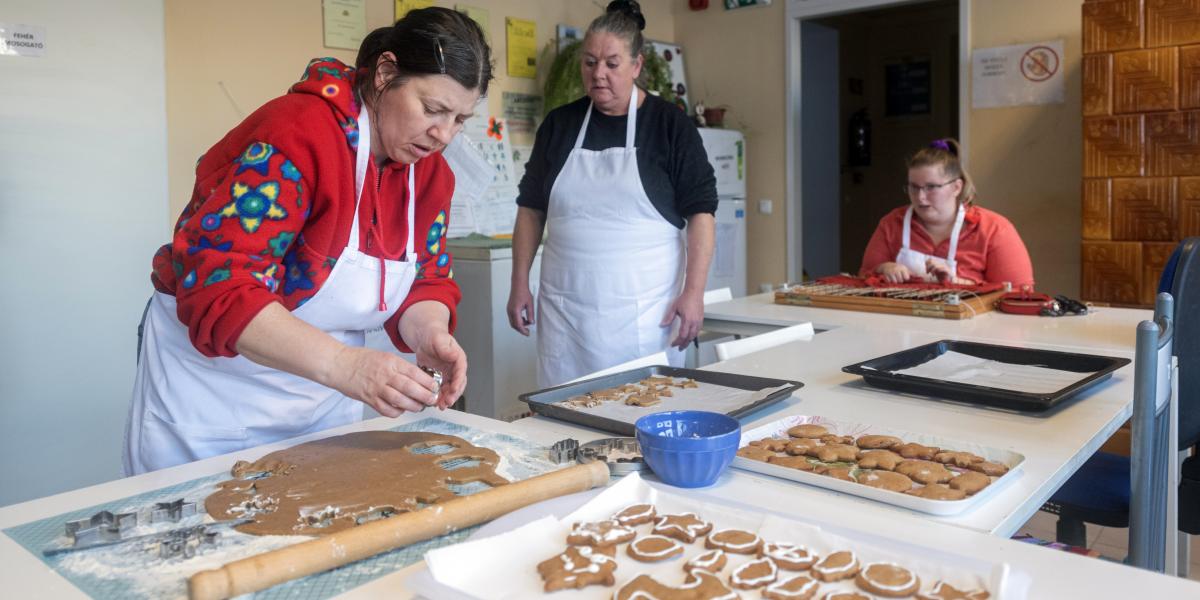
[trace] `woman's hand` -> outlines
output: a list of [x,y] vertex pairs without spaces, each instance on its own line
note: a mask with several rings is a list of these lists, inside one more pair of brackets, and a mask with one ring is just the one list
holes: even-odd
[[659,326],[665,327],[670,326],[672,322],[677,316],[680,320],[680,326],[677,336],[670,342],[671,346],[684,350],[687,346],[698,334],[704,318],[703,293],[690,292],[685,290],[681,295],[674,300]]
[[944,284],[963,285],[975,285],[976,282],[970,279],[958,277],[952,274],[948,265],[943,262],[930,259],[926,264],[927,272],[938,281]]
[[529,336],[529,326],[535,325],[535,302],[527,284],[523,285],[513,284],[510,290],[510,295],[507,306],[507,313],[510,325],[514,330],[525,336]]
[[892,262],[885,262],[876,267],[875,271],[881,275],[886,282],[893,283],[903,283],[907,281],[911,278],[911,273],[907,267],[898,263]]
[[440,410],[444,410],[457,402],[465,389],[467,382],[467,359],[464,351],[451,334],[444,330],[430,333],[422,337],[422,343],[414,348],[418,364],[439,371],[443,378],[436,404]]
[[361,401],[385,416],[396,417],[405,412],[419,412],[427,406],[438,404],[438,396],[434,394],[435,384],[433,378],[411,363],[394,354],[366,348],[346,346],[334,358],[330,386],[348,397]]

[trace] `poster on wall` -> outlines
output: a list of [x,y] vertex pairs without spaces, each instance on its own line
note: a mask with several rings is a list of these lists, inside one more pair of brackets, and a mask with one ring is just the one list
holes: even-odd
[[46,34],[45,27],[0,23],[0,56],[40,57],[44,55]]
[[575,42],[580,40],[581,36],[579,28],[564,24],[558,24],[556,27],[556,49],[560,52],[566,47]]
[[972,59],[972,108],[992,108],[1025,105],[1064,103],[1064,79],[1062,67],[1063,40],[974,49]]
[[911,117],[931,114],[932,109],[931,94],[932,83],[931,78],[931,62],[928,57],[890,61],[885,63],[885,117]]
[[512,144],[517,145],[532,145],[540,119],[542,111],[542,96],[536,95],[505,91],[502,95],[502,117],[507,122]]
[[395,20],[399,20],[412,10],[430,7],[434,5],[434,0],[394,0],[395,14]]
[[537,65],[536,30],[536,21],[526,20],[509,17],[506,20],[507,62],[507,74],[511,77],[535,78]]
[[366,34],[365,0],[322,0],[323,17],[324,47],[357,50]]
[[489,11],[485,9],[473,6],[460,4],[456,4],[454,9],[466,15],[477,23],[483,31],[486,39],[490,40],[490,20]]
[[684,54],[681,46],[667,42],[650,41],[646,43],[656,54],[664,59],[670,68],[670,81],[676,97],[676,104],[687,113],[691,105],[689,97],[684,64]]
[[724,0],[724,3],[726,10],[730,10],[748,7],[769,5],[772,0]]

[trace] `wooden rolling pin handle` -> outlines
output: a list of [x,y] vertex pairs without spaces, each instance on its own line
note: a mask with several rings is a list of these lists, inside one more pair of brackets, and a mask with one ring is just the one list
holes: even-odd
[[364,524],[344,531],[232,562],[217,569],[198,572],[190,577],[188,585],[190,600],[218,600],[258,591],[287,581],[334,568],[391,550],[491,520],[520,508],[540,501],[605,485],[610,477],[607,465],[601,461],[578,465],[466,496],[459,497],[419,510]]

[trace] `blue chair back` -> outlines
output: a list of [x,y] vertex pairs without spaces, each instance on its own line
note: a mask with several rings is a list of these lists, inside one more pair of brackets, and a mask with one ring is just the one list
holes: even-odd
[[1131,458],[1131,487],[1129,521],[1129,563],[1133,566],[1163,572],[1166,564],[1167,536],[1176,534],[1175,519],[1169,518],[1168,507],[1173,505],[1168,496],[1178,485],[1177,472],[1172,474],[1171,459],[1178,451],[1170,441],[1174,399],[1171,379],[1172,371],[1173,341],[1176,333],[1173,321],[1173,300],[1170,294],[1162,293],[1157,298],[1154,321],[1144,321],[1138,324],[1135,355]]
[[1159,292],[1169,292],[1174,299],[1175,351],[1179,364],[1178,398],[1179,404],[1179,441],[1181,450],[1200,444],[1200,237],[1191,237],[1182,241],[1175,251],[1167,265],[1160,280]]

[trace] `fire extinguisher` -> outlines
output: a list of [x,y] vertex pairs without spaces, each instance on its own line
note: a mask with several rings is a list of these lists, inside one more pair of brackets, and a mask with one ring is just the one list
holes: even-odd
[[871,158],[870,154],[871,134],[871,124],[865,107],[853,114],[849,120],[848,133],[848,164],[852,167],[863,167],[870,166]]

